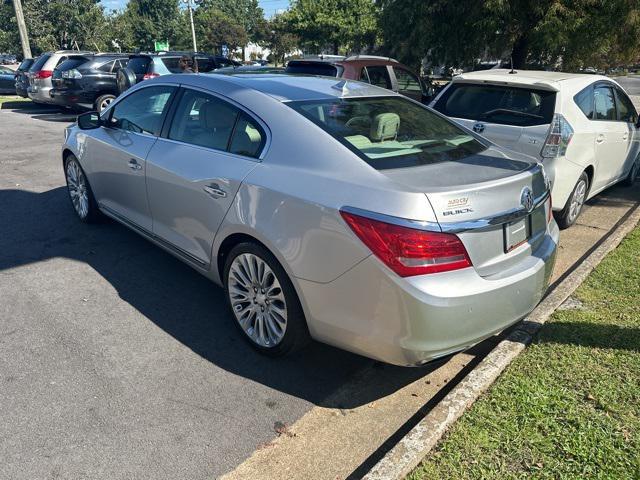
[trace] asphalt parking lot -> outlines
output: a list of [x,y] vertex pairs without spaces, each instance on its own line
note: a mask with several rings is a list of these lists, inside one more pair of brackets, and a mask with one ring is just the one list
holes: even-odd
[[[319,344],[287,359],[269,360],[254,353],[239,337],[225,308],[222,291],[176,259],[113,221],[87,227],[76,220],[65,191],[59,151],[65,125],[74,120],[72,115],[28,104],[6,104],[0,112],[0,411],[0,478],[15,479],[57,478],[212,478],[230,471],[229,478],[357,478],[380,456],[380,446],[401,434],[497,341],[491,340],[442,364],[412,370],[389,366]],[[632,188],[614,187],[589,203],[577,226],[562,233],[556,280],[588,251],[640,200],[638,184]]]

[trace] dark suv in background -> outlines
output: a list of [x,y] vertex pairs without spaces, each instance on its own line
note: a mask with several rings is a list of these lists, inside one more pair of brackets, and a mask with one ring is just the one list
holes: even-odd
[[29,85],[29,81],[28,72],[30,68],[34,62],[34,58],[27,58],[22,61],[16,70],[15,75],[15,86],[16,94],[24,98],[28,98],[28,94],[27,90]]
[[330,76],[361,81],[394,91],[422,103],[428,103],[433,97],[434,92],[430,86],[426,84],[408,67],[391,58],[368,55],[357,55],[349,57],[325,56],[289,61],[284,73],[295,74],[304,74]]
[[67,107],[87,106],[100,112],[110,104],[118,95],[116,76],[119,69],[126,67],[129,59],[127,54],[100,53],[73,57],[66,60],[56,67],[52,76],[53,87],[50,94],[54,104]]

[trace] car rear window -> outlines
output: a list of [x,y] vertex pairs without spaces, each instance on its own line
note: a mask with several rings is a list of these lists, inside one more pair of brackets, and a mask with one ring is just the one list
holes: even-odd
[[338,77],[342,72],[342,68],[331,64],[322,62],[290,61],[285,69],[285,73],[292,74],[302,74]]
[[531,126],[548,124],[552,122],[555,106],[555,92],[544,90],[495,85],[460,83],[453,83],[443,94],[433,108],[447,116],[507,125],[522,126]]
[[85,57],[73,57],[65,60],[56,67],[57,70],[64,71],[74,69],[90,60]]
[[338,98],[326,100],[299,101],[286,104],[319,126],[354,152],[373,167],[377,169],[405,168],[447,161],[460,160],[484,150],[486,146],[452,122],[403,97],[366,97],[362,98]]
[[147,73],[151,60],[149,57],[134,57],[129,59],[127,66],[130,70],[132,70],[134,74],[139,75],[143,75]]
[[164,57],[160,59],[162,62],[168,70],[172,73],[181,73],[182,69],[180,68],[179,63],[181,57]]
[[20,64],[17,70],[18,71],[25,71],[29,69],[33,63],[35,61],[32,59],[24,59]]
[[42,67],[47,61],[51,56],[51,54],[43,54],[35,60],[33,64],[30,69],[30,71],[36,72],[41,70]]

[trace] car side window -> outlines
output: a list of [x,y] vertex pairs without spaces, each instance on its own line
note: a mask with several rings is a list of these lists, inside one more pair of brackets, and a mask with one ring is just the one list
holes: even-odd
[[596,120],[615,121],[617,120],[617,116],[614,92],[612,88],[607,86],[599,86],[594,89],[594,104],[595,118]]
[[594,102],[593,89],[591,85],[578,93],[574,97],[574,101],[576,104],[588,119],[593,120],[594,116]]
[[168,106],[170,98],[176,87],[164,86],[154,86],[141,89],[132,93],[116,104],[112,109],[110,122],[111,127],[125,130],[137,133],[145,133],[158,136],[163,125],[161,124]]
[[369,79],[371,84],[377,86],[388,89],[391,89],[391,80],[386,66],[368,66],[366,68]]
[[111,73],[115,63],[115,61],[111,61],[104,64],[99,67],[98,70],[103,71],[101,72]]
[[245,114],[242,113],[235,127],[229,150],[231,153],[256,158],[258,157],[262,149],[264,142],[264,136],[260,127]]
[[370,80],[368,76],[366,68],[362,68],[359,80],[366,83],[370,83]]
[[618,120],[633,124],[637,123],[638,117],[636,110],[634,106],[629,98],[624,92],[617,88],[615,90],[616,95],[617,103]]
[[405,95],[414,97],[422,95],[422,89],[421,84],[419,80],[415,75],[408,71],[404,69],[396,67],[393,67],[394,73],[396,77],[398,86],[398,92]]
[[195,145],[220,150],[227,150],[231,136],[239,114],[239,109],[212,95],[189,89],[185,89],[174,115],[168,138]]

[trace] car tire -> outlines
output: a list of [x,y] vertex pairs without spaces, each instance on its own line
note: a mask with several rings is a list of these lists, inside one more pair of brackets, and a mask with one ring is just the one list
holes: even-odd
[[64,162],[64,170],[68,193],[72,205],[80,221],[87,223],[96,223],[101,219],[101,215],[90,185],[85,173],[76,157],[72,154],[67,156]]
[[575,223],[581,212],[588,195],[590,185],[589,184],[589,179],[586,172],[582,172],[571,194],[564,207],[556,217],[556,221],[561,229],[567,229]]
[[640,175],[640,155],[638,155],[627,177],[622,181],[623,185],[628,186],[633,186],[635,181]]
[[227,300],[234,322],[250,345],[260,353],[273,357],[286,355],[302,348],[309,342],[310,338],[304,314],[298,297],[292,283],[284,269],[271,252],[257,243],[244,242],[237,245],[227,254],[223,274],[223,282]]
[[105,109],[107,108],[110,103],[114,100],[115,100],[116,96],[112,94],[105,94],[100,96],[96,99],[96,100],[94,104],[94,110],[100,113]]

